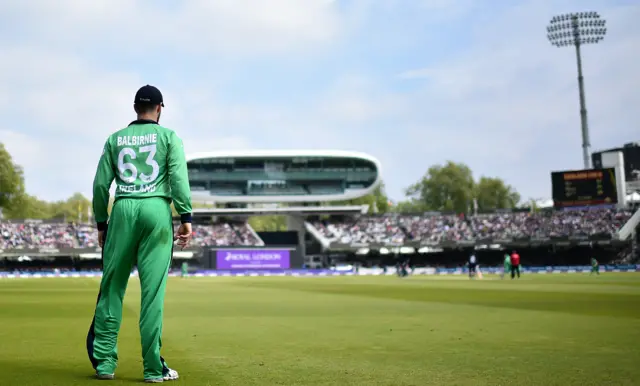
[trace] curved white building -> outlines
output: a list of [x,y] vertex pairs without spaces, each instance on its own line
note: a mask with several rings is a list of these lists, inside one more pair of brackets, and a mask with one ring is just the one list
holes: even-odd
[[372,156],[359,152],[328,150],[239,150],[235,151],[219,151],[191,154],[187,158],[193,201],[212,201],[224,203],[323,202],[354,199],[370,193],[381,183],[381,171],[380,162]]

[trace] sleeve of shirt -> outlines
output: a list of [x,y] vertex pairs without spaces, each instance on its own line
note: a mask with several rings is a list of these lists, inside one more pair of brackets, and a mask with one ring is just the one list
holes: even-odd
[[108,139],[103,149],[103,151],[99,161],[93,184],[93,208],[94,218],[97,223],[98,230],[102,231],[106,229],[108,217],[109,189],[115,177],[112,158],[111,159],[110,143]]
[[170,181],[172,198],[176,211],[180,214],[182,223],[192,222],[192,214],[191,193],[189,183],[187,165],[182,140],[172,131],[169,142],[168,155],[168,173]]

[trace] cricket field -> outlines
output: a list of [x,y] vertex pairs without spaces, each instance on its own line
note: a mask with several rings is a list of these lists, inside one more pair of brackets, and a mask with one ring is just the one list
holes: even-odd
[[[605,273],[599,276],[576,274],[525,275],[519,280],[501,280],[493,274],[474,282],[463,276],[365,277],[262,277],[170,278],[167,292],[162,354],[181,377],[175,385],[289,385],[386,385],[547,385],[640,385],[640,273]],[[93,372],[85,350],[85,337],[93,315],[99,280],[93,278],[0,279],[0,386],[63,385],[94,385]],[[119,338],[119,365],[113,385],[141,384],[142,370],[138,326],[140,283],[132,277],[125,300],[124,319]]]

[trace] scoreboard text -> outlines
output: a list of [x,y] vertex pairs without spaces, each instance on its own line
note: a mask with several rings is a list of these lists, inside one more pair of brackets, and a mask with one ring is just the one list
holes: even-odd
[[596,169],[572,171],[552,172],[552,197],[556,208],[610,204],[614,204],[618,203],[615,173],[615,168],[606,168],[604,169]]

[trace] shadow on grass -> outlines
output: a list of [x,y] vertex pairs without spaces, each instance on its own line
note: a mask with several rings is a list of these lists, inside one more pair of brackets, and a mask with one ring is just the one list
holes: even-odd
[[[72,365],[66,366],[60,363],[49,363],[35,358],[29,361],[0,360],[0,385],[14,386],[29,386],[40,385],[63,386],[90,385],[101,381],[96,379],[93,371],[90,366],[84,366]],[[122,384],[143,383],[142,377],[126,376],[120,376],[116,375],[116,379],[108,384]]]

